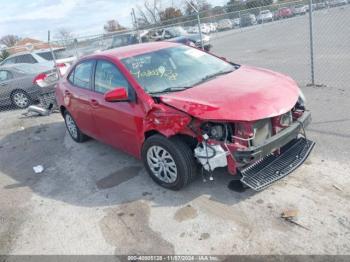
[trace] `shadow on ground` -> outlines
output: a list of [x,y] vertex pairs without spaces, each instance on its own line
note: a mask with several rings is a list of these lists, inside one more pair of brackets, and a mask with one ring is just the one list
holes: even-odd
[[[120,151],[93,140],[80,144],[73,142],[66,132],[64,122],[36,126],[17,131],[6,136],[0,140],[0,171],[14,179],[16,182],[5,186],[3,190],[13,190],[20,187],[29,187],[33,193],[43,197],[66,202],[78,206],[109,206],[143,199],[152,200],[155,206],[173,206],[184,205],[205,194],[212,200],[228,205],[232,205],[252,195],[252,191],[240,193],[229,190],[227,186],[231,179],[230,175],[220,172],[216,173],[214,181],[203,183],[200,174],[197,180],[182,190],[177,192],[164,189],[153,182],[148,175],[142,165],[141,161],[127,155]],[[37,165],[44,165],[45,171],[40,174],[34,174],[33,167]]]

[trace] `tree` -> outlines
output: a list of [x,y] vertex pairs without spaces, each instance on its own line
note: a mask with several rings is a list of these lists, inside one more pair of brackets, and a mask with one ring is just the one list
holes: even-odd
[[160,21],[160,14],[159,16],[160,10],[160,1],[158,0],[154,0],[152,5],[147,1],[149,0],[145,0],[143,6],[137,6],[139,16],[138,20],[140,28],[141,27],[159,23]]
[[15,35],[6,35],[0,38],[0,43],[6,45],[7,47],[11,47],[15,45],[20,39],[20,37]]
[[160,19],[162,21],[163,21],[167,20],[172,19],[183,16],[183,15],[180,9],[177,9],[173,7],[169,7],[159,13]]
[[69,29],[61,27],[63,28],[59,28],[56,33],[55,36],[56,39],[62,41],[63,44],[67,46],[68,45],[72,43],[73,43],[74,34],[69,30]]
[[247,1],[246,3],[246,7],[250,9],[250,8],[254,8],[264,6],[271,5],[273,2],[273,0],[254,0],[252,1]]
[[4,50],[0,52],[0,62],[4,60],[11,55],[10,54],[7,50],[6,50]]
[[196,0],[190,0],[188,3],[186,0],[185,9],[185,14],[188,15],[192,15],[196,13],[192,7],[193,5],[199,12],[203,12],[208,11],[211,9],[211,5],[205,0],[200,0],[194,1]]
[[124,26],[120,25],[118,21],[116,20],[109,20],[109,22],[108,20],[104,26],[104,29],[107,33],[121,31],[127,29]]

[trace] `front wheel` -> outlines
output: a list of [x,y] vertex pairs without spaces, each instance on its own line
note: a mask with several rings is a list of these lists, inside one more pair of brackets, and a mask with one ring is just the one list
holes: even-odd
[[154,135],[147,139],[144,144],[142,150],[142,158],[147,171],[153,180],[160,185],[166,188],[174,190],[178,190],[182,188],[193,180],[196,174],[196,165],[193,153],[190,147],[183,141],[179,138],[175,137],[169,139],[160,135]]

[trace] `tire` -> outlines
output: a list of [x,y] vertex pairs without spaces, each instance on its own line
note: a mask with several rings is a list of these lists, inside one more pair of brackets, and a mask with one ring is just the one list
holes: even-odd
[[27,108],[30,104],[31,103],[31,99],[27,93],[25,91],[21,90],[17,90],[12,93],[11,98],[12,105],[18,108],[23,109]]
[[[147,171],[153,180],[158,184],[165,188],[173,190],[179,190],[194,180],[197,172],[196,163],[194,158],[194,154],[190,147],[182,140],[176,137],[169,139],[160,135],[153,135],[146,140],[142,149],[142,158]],[[158,155],[158,159],[156,159],[156,155]],[[160,170],[160,172],[156,173],[156,171]],[[162,160],[160,155],[163,155]]]
[[68,111],[65,111],[64,114],[64,118],[67,130],[71,137],[75,142],[80,143],[84,142],[88,140],[88,136],[81,132],[72,116],[71,115]]

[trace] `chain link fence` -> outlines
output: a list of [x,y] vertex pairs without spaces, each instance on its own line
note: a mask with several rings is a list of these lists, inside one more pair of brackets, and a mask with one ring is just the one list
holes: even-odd
[[[210,51],[219,56],[223,56],[236,63],[257,66],[270,69],[290,75],[301,85],[306,85],[313,82],[312,72],[314,72],[314,84],[320,84],[343,89],[350,81],[350,75],[347,71],[350,67],[350,6],[346,0],[331,0],[327,1],[317,0],[317,2],[300,1],[277,3],[265,6],[258,6],[243,4],[198,13],[200,20],[198,24],[197,14],[163,21],[155,25],[145,26],[113,33],[81,37],[50,42],[31,43],[9,48],[2,48],[0,52],[2,60],[0,68],[0,108],[25,108],[32,104],[38,104],[46,109],[52,110],[54,85],[59,76],[64,74],[68,68],[76,59],[86,55],[118,47],[145,42],[165,40],[190,44]],[[310,14],[313,19],[313,36],[310,35]],[[312,49],[314,65],[312,69],[311,56]],[[312,38],[313,46],[309,45]],[[26,66],[21,63],[26,63],[31,66]]]

